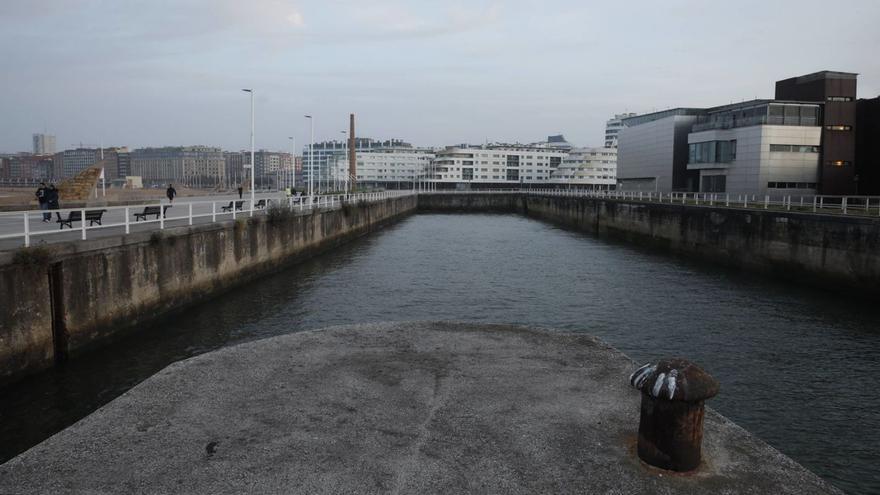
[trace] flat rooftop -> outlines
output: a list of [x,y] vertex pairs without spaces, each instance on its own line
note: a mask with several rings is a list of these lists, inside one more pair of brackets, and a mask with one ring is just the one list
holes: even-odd
[[[678,475],[645,466],[635,454],[640,395],[627,382],[636,365],[622,353],[587,335],[523,327],[424,322],[346,326],[286,335],[219,350],[171,365],[81,421],[0,467],[0,493],[118,492],[193,493],[463,493],[759,493],[788,494],[839,493],[830,485],[713,411],[706,411],[703,465],[692,474]],[[699,363],[711,373],[711,363]]]

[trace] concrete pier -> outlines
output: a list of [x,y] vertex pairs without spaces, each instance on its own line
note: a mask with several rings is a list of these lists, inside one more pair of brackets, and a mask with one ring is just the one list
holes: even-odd
[[640,395],[626,381],[636,364],[622,354],[591,336],[520,327],[442,323],[402,323],[337,327],[282,336],[224,349],[173,364],[91,415],[0,467],[0,493],[132,493],[675,493],[759,493],[790,494],[839,493],[830,485],[713,411],[706,411],[702,464],[694,473],[678,475],[645,466],[635,454]]

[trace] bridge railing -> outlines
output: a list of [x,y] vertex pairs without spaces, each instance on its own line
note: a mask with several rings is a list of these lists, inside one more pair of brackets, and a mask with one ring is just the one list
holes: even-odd
[[468,190],[450,190],[430,191],[430,194],[504,194],[517,193],[542,196],[579,197],[622,200],[634,202],[647,202],[735,208],[767,209],[832,214],[868,216],[880,216],[880,196],[787,195],[761,195],[749,194],[673,192],[667,193],[644,191],[593,190],[577,189],[547,189],[525,188],[520,189]]
[[[229,198],[186,202],[180,201],[120,206],[99,206],[50,210],[32,210],[8,212],[0,212],[0,241],[20,240],[17,246],[29,247],[36,241],[56,241],[85,240],[97,233],[128,235],[133,232],[144,232],[197,224],[207,224],[266,214],[273,208],[283,208],[292,212],[305,214],[315,210],[337,210],[347,203],[383,201],[390,198],[413,195],[413,190],[361,193],[287,197],[282,194],[258,195],[252,203],[250,199]],[[61,223],[73,217],[67,228]],[[92,220],[97,216],[97,212],[102,212],[99,220]]]

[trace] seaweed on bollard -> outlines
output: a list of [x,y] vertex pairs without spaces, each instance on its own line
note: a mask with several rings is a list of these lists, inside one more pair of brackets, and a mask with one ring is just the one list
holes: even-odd
[[717,381],[698,366],[684,359],[674,358],[643,365],[630,376],[630,384],[642,393],[638,443],[638,455],[646,463],[664,469],[681,472],[695,470],[701,462],[701,446],[703,434],[704,402],[717,394],[720,387]]

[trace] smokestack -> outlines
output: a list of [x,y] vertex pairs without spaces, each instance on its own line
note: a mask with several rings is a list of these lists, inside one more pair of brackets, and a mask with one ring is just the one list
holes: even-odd
[[355,138],[355,116],[352,112],[350,115],[349,144],[349,173],[352,186],[350,187],[353,193],[355,190],[357,185],[356,176],[357,178],[356,169],[356,161]]

